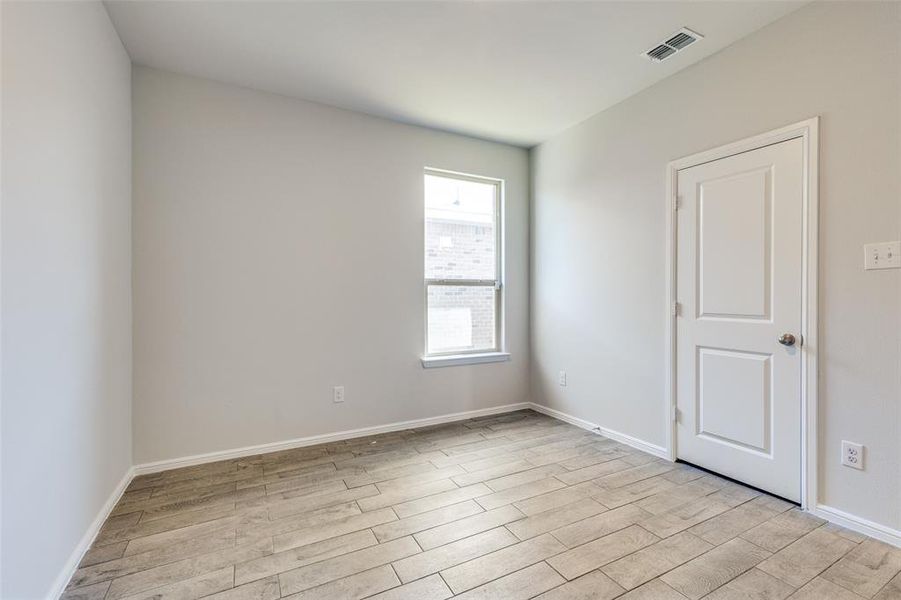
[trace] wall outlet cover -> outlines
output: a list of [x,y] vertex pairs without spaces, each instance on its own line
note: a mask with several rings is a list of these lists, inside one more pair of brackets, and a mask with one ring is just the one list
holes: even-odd
[[566,387],[567,385],[567,376],[566,371],[561,370],[558,374],[558,385],[561,387]]
[[344,386],[335,386],[333,389],[333,403],[343,403],[345,396],[345,390]]
[[842,443],[842,447],[841,464],[855,469],[862,470],[864,469],[864,447],[863,445],[843,440]]

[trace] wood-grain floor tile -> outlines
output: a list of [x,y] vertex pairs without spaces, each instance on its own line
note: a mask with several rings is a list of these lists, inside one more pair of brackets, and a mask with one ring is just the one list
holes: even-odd
[[853,542],[824,530],[817,529],[781,550],[759,565],[760,569],[790,584],[797,588],[802,586],[822,572],[856,546]]
[[634,504],[652,515],[660,515],[701,499],[721,489],[717,481],[708,475],[706,475],[698,479],[671,489],[663,491],[639,500]]
[[777,552],[803,536],[824,524],[825,520],[795,508],[778,515],[767,521],[741,534],[741,537],[771,552]]
[[543,494],[565,487],[567,486],[558,479],[551,477],[506,489],[502,491],[479,497],[477,501],[482,507],[488,510]]
[[560,575],[543,561],[480,586],[458,596],[462,600],[527,600],[566,582]]
[[378,495],[380,491],[373,484],[324,494],[311,494],[276,502],[271,502],[266,505],[270,520],[274,521],[301,514],[307,513],[313,510],[343,504]]
[[545,535],[513,545],[440,572],[442,577],[453,592],[459,594],[546,559],[562,552],[565,548],[550,535]]
[[549,559],[548,563],[570,581],[591,571],[657,542],[659,538],[638,526],[633,525],[624,529],[574,548]]
[[[528,461],[520,459],[516,459],[509,462],[505,461],[495,465],[479,470],[470,471],[451,478],[458,486],[465,486],[477,483],[482,483],[505,476],[536,468],[535,465]],[[464,469],[468,465],[463,465]]]
[[458,488],[397,504],[392,507],[398,517],[402,519],[446,506],[455,504],[488,495],[492,492],[485,484],[479,483],[464,487]]
[[493,492],[498,492],[532,482],[542,480],[560,473],[567,472],[561,465],[553,464],[522,471],[486,481],[485,483]]
[[604,476],[631,468],[633,465],[623,457],[612,460],[599,463],[575,470],[566,472],[557,476],[562,481],[568,485],[573,485],[591,480],[595,480]]
[[619,596],[625,591],[618,585],[603,573],[599,571],[593,571],[538,596],[536,600],[610,600]]
[[235,565],[235,584],[239,585],[324,560],[376,545],[378,541],[369,529],[330,538],[307,545],[275,553],[248,561],[241,562]]
[[877,540],[866,540],[854,548],[822,574],[823,578],[867,598],[872,597],[882,589],[885,584],[901,571],[901,549],[895,548]]
[[173,584],[209,573],[226,569],[229,573],[229,588],[233,579],[234,564],[272,554],[272,539],[266,538],[255,543],[177,561],[127,575],[114,579],[106,597],[107,600],[115,600]]
[[818,577],[812,580],[807,584],[791,596],[789,600],[861,600],[862,597],[824,579]]
[[126,600],[192,600],[231,588],[233,583],[233,567],[226,567],[218,570],[204,573],[199,575],[128,596],[118,596],[118,590],[111,589],[107,596],[109,598],[122,598]]
[[[366,529],[386,523],[397,520],[396,514],[389,508],[354,515],[334,521],[277,535],[272,538],[274,550],[277,552],[313,543],[349,533]],[[252,536],[252,531],[247,534]]]
[[897,575],[890,581],[874,596],[874,600],[901,600],[901,574]]
[[679,485],[661,475],[649,478],[641,480],[622,487],[611,489],[599,489],[591,496],[609,508],[616,508],[654,495],[676,487]]
[[659,579],[655,579],[621,596],[618,600],[686,600],[685,596],[677,592],[663,582]]
[[67,586],[62,600],[184,599],[235,600],[317,599],[442,600],[456,596],[472,600],[561,599],[684,600],[779,600],[798,598],[901,600],[901,551],[794,509],[788,503],[686,464],[670,463],[620,443],[527,410],[215,462],[135,477],[113,510]]
[[602,571],[626,590],[632,589],[689,561],[712,549],[712,545],[701,539],[687,532],[682,532],[640,550],[602,567]]
[[634,505],[629,505],[608,511],[569,525],[556,529],[551,534],[569,548],[573,548],[630,526],[648,517],[646,512]]
[[730,504],[716,496],[716,493],[688,503],[669,511],[642,520],[638,523],[649,531],[660,537],[668,537],[727,511],[732,508]]
[[373,527],[372,531],[381,543],[382,542],[427,530],[431,530],[445,524],[458,522],[462,519],[484,513],[483,509],[475,502],[471,500],[467,500],[449,506],[445,506],[398,520]]
[[452,593],[440,576],[436,574],[405,585],[400,586],[373,596],[370,600],[445,600],[451,597]]
[[[588,481],[527,499],[515,502],[514,505],[526,515],[530,516],[569,504],[587,498],[596,498],[601,490],[593,482]],[[602,502],[605,506],[609,506]]]
[[517,538],[504,528],[500,527],[491,530],[422,552],[393,563],[394,568],[402,582],[406,583],[444,570],[454,566],[514,544],[518,542]]
[[111,584],[111,580],[67,590],[60,596],[60,600],[103,600],[105,597]]
[[575,502],[534,515],[507,525],[508,529],[521,540],[525,540],[570,524],[578,522],[590,517],[607,511],[606,507],[591,498],[584,498]]
[[398,586],[400,582],[390,566],[383,566],[339,579],[299,593],[287,596],[293,600],[359,600]]
[[104,546],[95,546],[88,550],[82,559],[79,566],[84,567],[106,562],[117,559],[122,557],[125,551],[128,541],[124,541]]
[[282,595],[284,596],[309,589],[395,561],[420,552],[420,548],[411,537],[405,537],[372,547],[362,549],[296,569],[281,573],[279,577]]
[[755,568],[748,571],[713,591],[710,595],[706,596],[704,600],[782,600],[790,596],[796,590],[791,586]]
[[204,596],[204,600],[277,600],[280,596],[279,582],[277,576],[271,576],[241,585],[239,584],[232,589],[207,596]]
[[389,487],[385,489],[376,484],[381,492],[378,496],[361,499],[357,502],[361,510],[365,512],[387,507],[452,489],[458,489],[458,486],[448,479],[433,481],[406,487],[397,488]]
[[768,557],[770,553],[740,538],[736,538],[712,550],[665,574],[660,578],[668,585],[690,599],[697,600],[757,565]]
[[792,507],[789,503],[766,496],[761,496],[692,527],[689,531],[695,535],[715,545],[719,545],[761,524]]
[[496,509],[480,513],[414,534],[416,540],[423,549],[427,550],[489,530],[524,518],[523,514],[511,504]]
[[70,586],[83,586],[102,581],[107,581],[177,561],[183,559],[229,549],[235,546],[236,535],[234,530],[223,529],[212,533],[189,539],[142,553],[126,556],[106,562],[78,567],[70,582]]

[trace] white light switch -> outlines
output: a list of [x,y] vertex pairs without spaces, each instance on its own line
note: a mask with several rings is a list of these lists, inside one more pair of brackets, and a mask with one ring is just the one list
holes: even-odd
[[901,242],[896,241],[894,242],[888,242],[867,244],[864,246],[865,256],[864,266],[866,270],[901,268]]

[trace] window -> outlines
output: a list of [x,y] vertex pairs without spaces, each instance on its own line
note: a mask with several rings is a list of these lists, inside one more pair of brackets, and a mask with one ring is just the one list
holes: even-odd
[[498,180],[432,170],[427,170],[424,177],[425,203],[425,288],[427,316],[426,321],[426,357],[434,357],[501,352],[503,345],[501,337],[502,326],[501,243],[501,215],[502,181]]

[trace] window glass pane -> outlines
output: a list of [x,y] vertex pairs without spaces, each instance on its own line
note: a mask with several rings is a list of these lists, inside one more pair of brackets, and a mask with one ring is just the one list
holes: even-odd
[[497,185],[425,174],[426,255],[425,277],[429,279],[496,279],[496,237],[497,233],[496,212]]
[[486,286],[446,286],[430,285],[428,289],[428,353],[439,353],[456,351],[495,350],[495,303],[496,292],[495,288]]

